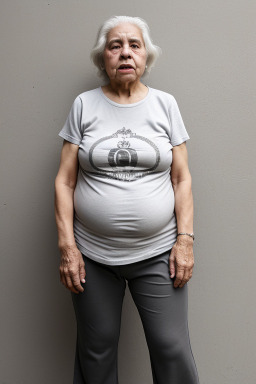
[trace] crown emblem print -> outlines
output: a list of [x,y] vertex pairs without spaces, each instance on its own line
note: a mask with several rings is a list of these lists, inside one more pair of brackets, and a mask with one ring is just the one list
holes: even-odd
[[113,178],[124,181],[133,181],[145,176],[154,171],[158,166],[160,159],[160,155],[158,147],[148,138],[135,133],[130,129],[123,128],[119,129],[111,135],[102,137],[93,144],[89,151],[89,161],[94,170],[103,177]]
[[109,165],[112,167],[127,167],[125,166],[135,167],[137,163],[138,159],[137,153],[134,149],[130,148],[131,143],[127,140],[125,140],[127,137],[131,137],[132,134],[130,130],[126,130],[124,127],[122,130],[117,131],[117,136],[122,136],[124,140],[121,140],[117,143],[117,147],[116,148],[112,148],[109,152],[108,159]]

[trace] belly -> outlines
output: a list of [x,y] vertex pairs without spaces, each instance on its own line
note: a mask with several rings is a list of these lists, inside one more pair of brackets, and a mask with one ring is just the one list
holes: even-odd
[[126,193],[122,191],[119,193],[109,191],[103,195],[95,191],[90,189],[86,191],[86,189],[76,188],[74,198],[74,203],[76,216],[86,231],[91,232],[103,237],[128,238],[151,237],[162,231],[170,222],[174,213],[174,195],[172,189],[162,190],[160,194],[151,194],[148,190],[145,196],[132,193]]

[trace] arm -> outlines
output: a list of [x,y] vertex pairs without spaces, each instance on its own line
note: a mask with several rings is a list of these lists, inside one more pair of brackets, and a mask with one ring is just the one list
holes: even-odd
[[[180,145],[173,147],[173,159],[171,171],[171,179],[174,191],[175,199],[175,211],[176,215],[178,232],[185,232],[189,233],[193,232],[193,207],[192,184],[192,180],[188,165],[188,156],[185,142]],[[177,240],[172,249],[170,257],[170,267],[171,279],[175,276],[174,287],[178,287],[182,288],[192,276],[194,262],[193,247],[193,239],[188,236],[178,236]]]
[[72,144],[64,140],[61,157],[59,170],[55,180],[55,214],[58,233],[58,244],[61,256],[60,267],[60,278],[62,283],[70,290],[75,293],[83,292],[83,288],[81,285],[80,281],[84,282],[85,275],[84,262],[81,253],[76,246],[73,229],[74,206],[73,197],[77,179],[78,165],[78,145]]

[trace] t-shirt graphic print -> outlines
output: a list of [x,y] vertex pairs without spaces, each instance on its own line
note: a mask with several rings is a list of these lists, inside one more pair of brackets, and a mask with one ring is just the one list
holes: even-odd
[[154,171],[157,167],[160,161],[160,152],[158,148],[154,143],[146,137],[139,135],[124,127],[118,130],[114,134],[102,138],[96,141],[91,147],[89,153],[89,158],[91,166],[100,174],[103,176],[125,181],[133,181]]

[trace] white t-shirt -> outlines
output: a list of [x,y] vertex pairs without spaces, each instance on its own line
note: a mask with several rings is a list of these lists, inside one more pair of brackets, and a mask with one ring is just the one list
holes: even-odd
[[59,135],[66,140],[79,146],[78,154],[79,168],[77,183],[74,194],[74,232],[77,246],[85,256],[103,264],[114,265],[128,264],[156,256],[170,249],[176,241],[177,227],[174,205],[174,193],[170,177],[170,171],[172,160],[172,148],[189,139],[176,100],[171,94],[149,87],[147,96],[140,101],[132,104],[119,104],[108,98],[100,87],[83,93],[76,97],[66,121]]

